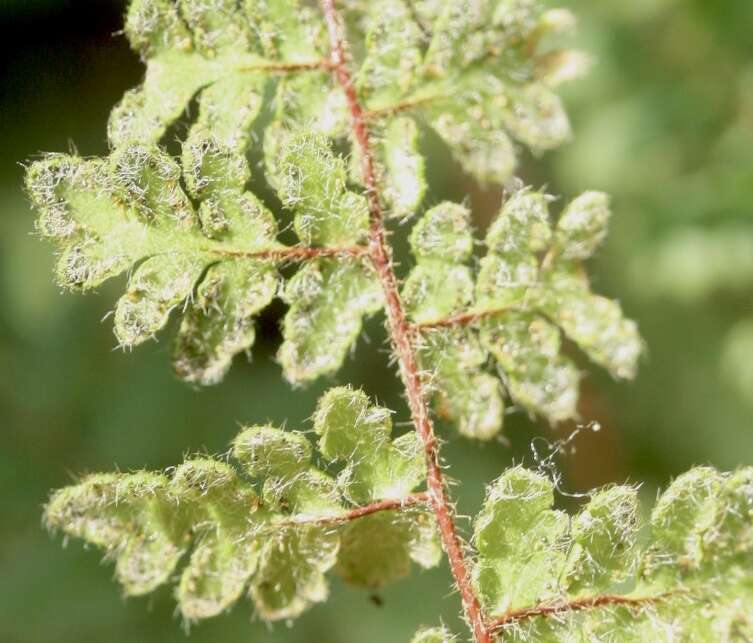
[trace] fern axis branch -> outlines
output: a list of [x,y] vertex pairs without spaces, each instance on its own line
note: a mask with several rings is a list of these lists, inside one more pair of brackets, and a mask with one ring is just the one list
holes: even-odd
[[669,597],[671,593],[666,593],[651,597],[635,597],[610,594],[583,597],[571,601],[539,605],[509,612],[489,625],[491,631],[498,631],[508,625],[538,617],[552,616],[609,606],[622,606],[637,610],[647,606],[655,604]]
[[383,500],[352,509],[342,515],[324,517],[309,519],[295,519],[279,523],[275,526],[289,527],[306,525],[319,526],[338,525],[362,518],[373,514],[388,511],[398,511],[419,505],[427,505],[430,501],[429,495],[425,492],[417,492],[403,498]]
[[[454,314],[443,318],[430,321],[412,324],[412,329],[418,333],[425,333],[445,328],[450,328],[470,326],[487,318],[501,316],[512,313],[525,313],[527,309],[517,306],[506,306],[479,310],[470,310]],[[553,324],[558,325],[557,320],[541,310],[537,310],[536,314]]]
[[378,120],[387,117],[392,116],[424,106],[440,99],[440,96],[428,96],[423,98],[411,99],[393,105],[369,110],[365,112],[366,120]]
[[370,218],[369,246],[371,259],[383,289],[390,338],[395,351],[414,426],[423,443],[427,466],[427,487],[436,519],[443,547],[448,557],[451,571],[461,599],[465,616],[477,643],[492,643],[492,635],[485,622],[479,601],[473,588],[462,544],[455,525],[454,510],[448,496],[445,479],[441,469],[438,444],[428,406],[424,383],[421,377],[414,341],[414,333],[405,313],[392,260],[391,249],[386,239],[386,230],[371,146],[367,113],[358,98],[346,58],[347,45],[342,35],[341,21],[334,0],[320,0],[328,31],[331,46],[332,70],[345,95],[350,113],[354,140],[359,149],[361,158],[361,171],[369,206]]
[[326,59],[318,59],[318,60],[294,62],[277,63],[273,62],[267,62],[256,64],[241,66],[235,70],[239,72],[256,72],[279,73],[283,74],[304,71],[326,71],[330,69],[330,61]]
[[330,247],[320,247],[294,246],[256,251],[245,251],[232,248],[217,247],[211,248],[210,252],[224,256],[252,259],[269,260],[282,263],[288,262],[303,261],[320,258],[341,257],[350,257],[355,258],[367,256],[370,251],[367,246]]
[[419,323],[412,326],[419,331],[425,331],[440,328],[469,325],[488,317],[504,314],[515,309],[510,307],[503,307],[476,311],[470,310],[432,321]]

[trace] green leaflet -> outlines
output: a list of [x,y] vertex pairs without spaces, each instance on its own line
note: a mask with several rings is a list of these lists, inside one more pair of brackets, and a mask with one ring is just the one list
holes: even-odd
[[273,111],[272,121],[264,131],[263,149],[267,180],[271,185],[279,190],[284,184],[284,176],[281,161],[288,138],[297,133],[307,133],[313,135],[310,140],[316,143],[319,148],[327,147],[327,157],[332,156],[325,138],[340,138],[347,135],[350,122],[344,93],[333,85],[329,74],[322,72],[308,72],[304,74],[291,74],[284,76],[278,80],[272,103]]
[[638,531],[639,506],[635,489],[627,486],[616,486],[594,492],[589,502],[571,522],[571,545],[566,566],[566,580],[571,594],[591,594],[608,591],[612,585],[627,581],[635,572],[637,561],[636,542]]
[[548,246],[552,236],[550,225],[547,195],[529,190],[521,190],[510,197],[504,204],[498,216],[489,227],[486,237],[486,244],[490,252],[499,256],[521,256],[542,251]]
[[[44,512],[47,525],[102,549],[116,561],[116,576],[128,595],[146,594],[178,575],[176,598],[184,619],[191,621],[212,617],[230,608],[248,590],[260,617],[269,620],[294,618],[312,604],[326,599],[329,590],[325,574],[333,569],[351,583],[375,587],[408,573],[412,561],[425,568],[437,565],[441,554],[431,512],[424,506],[410,501],[409,494],[424,482],[423,453],[412,433],[389,442],[390,426],[387,411],[372,406],[362,392],[341,388],[330,390],[321,400],[315,416],[319,455],[325,463],[342,463],[336,478],[313,465],[313,447],[303,433],[264,426],[245,428],[235,439],[230,453],[236,465],[215,458],[193,457],[166,473],[137,472],[88,475],[75,485],[54,492]],[[347,512],[373,501],[395,501],[390,508],[349,519]],[[190,551],[182,570],[177,567]],[[371,546],[375,537],[380,546]]]
[[149,592],[167,580],[185,550],[186,516],[182,508],[174,507],[168,494],[169,482],[165,476],[148,472],[137,472],[125,477],[118,474],[100,474],[88,476],[78,485],[60,490],[54,494],[45,512],[45,518],[50,526],[65,526],[65,532],[104,549],[108,555],[116,559],[116,577],[123,586],[126,595],[139,595]]
[[502,183],[513,175],[517,164],[514,146],[510,138],[500,125],[498,118],[489,119],[491,109],[471,97],[463,98],[456,108],[448,109],[440,103],[429,116],[432,127],[448,146],[465,171],[483,183]]
[[[409,218],[415,213],[423,200],[427,189],[427,185],[425,161],[419,149],[419,127],[414,119],[406,116],[394,118],[372,129],[372,136],[375,143],[375,159],[379,182],[383,187],[383,197],[389,207],[387,214],[390,218]],[[351,171],[357,183],[361,183],[360,168],[361,157],[357,154],[353,154]]]
[[467,212],[460,206],[445,203],[428,211],[415,227],[410,241],[418,263],[407,278],[403,292],[407,309],[423,333],[422,364],[433,371],[440,413],[455,421],[463,434],[489,439],[501,431],[503,406],[494,377],[484,371],[490,358],[495,362],[501,381],[514,402],[554,423],[576,417],[580,373],[571,360],[561,355],[561,331],[598,364],[608,369],[617,378],[633,378],[643,347],[635,322],[625,318],[618,303],[592,293],[580,261],[589,258],[604,238],[609,217],[608,197],[600,192],[586,192],[566,206],[555,227],[550,224],[549,195],[524,188],[511,195],[489,227],[485,241],[488,253],[480,259],[476,276],[468,265],[473,243]]
[[393,499],[402,498],[418,485],[424,476],[424,453],[418,437],[412,432],[391,441],[392,424],[389,410],[380,407],[372,406],[364,392],[345,388],[334,388],[320,399],[314,418],[314,429],[320,437],[319,444],[323,455],[329,459],[347,463],[337,480],[345,495],[358,504],[380,499]]
[[611,214],[608,195],[600,192],[585,192],[570,203],[563,212],[557,224],[555,232],[555,246],[564,259],[588,259],[596,250],[606,237],[608,224]]
[[[91,290],[107,279],[131,269],[128,288],[115,309],[115,331],[120,344],[128,349],[149,339],[165,326],[172,311],[180,307],[184,312],[173,352],[174,371],[184,380],[207,385],[221,381],[237,353],[248,352],[255,339],[254,318],[278,293],[280,277],[276,268],[290,250],[276,241],[277,226],[273,217],[255,196],[244,189],[250,175],[247,159],[235,147],[239,139],[227,129],[225,144],[215,137],[211,125],[201,117],[184,142],[181,166],[155,146],[136,144],[121,147],[106,161],[54,155],[29,167],[27,189],[40,213],[38,229],[63,247],[57,270],[59,283],[72,289]],[[356,255],[305,261],[282,294],[291,306],[285,321],[280,359],[289,379],[298,383],[337,370],[361,332],[362,318],[381,308],[381,290],[371,267]],[[296,228],[304,242],[351,250],[364,240],[369,223],[365,198],[346,189],[344,162],[332,153],[324,139],[298,133],[287,138],[284,162],[286,181],[281,189],[288,203],[296,208]],[[306,180],[298,182],[294,176],[300,167],[306,167]],[[200,203],[196,209],[181,185],[182,178],[191,197]]]
[[512,398],[531,411],[542,414],[554,423],[575,417],[578,392],[579,373],[570,360],[560,355],[561,343],[558,329],[546,320],[526,313],[511,312],[501,315],[499,319],[489,318],[481,321],[480,340],[494,358],[502,371],[506,387]]
[[181,116],[192,97],[200,91],[199,106],[200,118],[210,124],[220,140],[228,144],[227,134],[240,149],[248,142],[248,129],[259,108],[265,79],[254,72],[266,72],[276,64],[316,62],[320,57],[321,29],[314,27],[311,11],[278,2],[261,3],[251,2],[238,3],[234,0],[181,0],[178,4],[164,0],[132,0],[126,20],[126,33],[134,49],[140,52],[147,66],[145,81],[139,88],[127,92],[111,116],[108,129],[111,146],[118,147],[133,141],[158,142],[169,125]]
[[306,264],[288,283],[282,297],[291,306],[283,322],[283,342],[277,355],[286,376],[292,382],[306,381],[337,370],[360,334],[364,317],[378,311],[382,305],[382,292],[372,268],[359,260],[338,261],[331,259],[323,259]]
[[[394,118],[377,120],[370,126],[372,157],[377,182],[381,189],[381,196],[386,206],[384,214],[387,218],[404,220],[413,216],[424,199],[428,185],[426,175],[426,162],[420,150],[420,127],[416,120],[409,116],[398,116]],[[363,159],[358,146],[352,145],[352,153],[349,166],[349,178],[353,183],[363,186],[362,169]]]
[[238,600],[256,568],[259,557],[260,545],[249,536],[248,508],[255,506],[258,501],[255,493],[240,481],[234,469],[225,463],[209,459],[191,459],[178,467],[173,474],[172,481],[173,502],[186,504],[192,516],[191,529],[194,533],[195,547],[181,575],[176,596],[184,617],[191,620],[213,617],[228,608]]
[[[749,467],[727,475],[708,468],[696,468],[679,477],[660,497],[651,516],[646,539],[637,537],[640,527],[636,490],[622,485],[595,491],[587,504],[571,519],[552,509],[553,485],[541,475],[518,467],[505,472],[490,488],[483,511],[476,519],[475,542],[480,555],[473,576],[485,608],[500,620],[500,631],[508,641],[582,641],[607,639],[613,641],[725,641],[744,640],[753,625],[745,607],[753,592],[750,575],[753,564],[753,542],[750,525],[753,514],[753,473]],[[541,608],[555,611],[557,618],[546,617]]]
[[[314,417],[314,429],[319,436],[319,448],[327,459],[344,462],[345,466],[338,477],[338,485],[344,495],[357,505],[381,499],[402,499],[419,485],[425,476],[423,448],[417,435],[412,432],[391,440],[392,427],[389,410],[371,405],[365,393],[347,388],[331,389],[321,398]],[[413,561],[426,568],[439,564],[441,551],[433,525],[433,519],[423,510],[380,513],[350,523],[344,530],[338,570],[345,579],[368,586],[377,587],[392,579],[407,574]]]
[[198,214],[180,185],[181,167],[156,147],[136,144],[122,147],[111,156],[109,162],[54,155],[29,167],[26,187],[40,213],[38,230],[62,246],[56,274],[61,286],[86,291],[127,270],[131,270],[126,293],[115,309],[115,331],[120,345],[129,348],[150,339],[165,325],[172,309],[183,306],[186,312],[176,343],[174,358],[176,373],[186,380],[208,384],[221,380],[235,354],[247,350],[253,342],[253,317],[270,302],[276,292],[278,279],[274,262],[253,255],[282,247],[275,241],[276,225],[271,215],[253,195],[243,190],[249,171],[245,161],[204,133],[195,132],[184,148],[184,175],[192,195],[201,200]]
[[251,576],[256,569],[259,557],[259,544],[247,542],[242,532],[237,533],[229,532],[220,534],[218,530],[205,535],[197,543],[185,570],[182,575],[177,592],[178,601],[185,618],[198,620],[215,616],[231,606],[240,598]]
[[337,571],[347,581],[368,587],[381,587],[392,580],[408,575],[413,562],[425,568],[437,566],[441,559],[442,551],[434,530],[431,517],[423,511],[413,516],[411,511],[383,512],[350,523],[343,531]]
[[[326,29],[320,13],[287,0],[130,0],[124,32],[147,66],[143,85],[126,93],[109,118],[110,157],[90,160],[56,155],[31,165],[27,174],[28,191],[40,216],[36,228],[61,246],[57,280],[66,287],[91,291],[110,277],[129,272],[129,284],[115,311],[115,329],[120,346],[130,348],[155,336],[176,308],[184,313],[173,352],[173,369],[183,380],[204,385],[219,383],[238,353],[248,353],[254,341],[254,318],[279,291],[278,266],[288,250],[276,241],[277,224],[256,196],[245,190],[251,174],[246,154],[261,139],[267,178],[295,219],[294,228],[304,246],[349,249],[366,241],[370,219],[360,173],[348,173],[344,158],[332,148],[353,136],[345,95],[324,63],[329,57]],[[529,3],[471,2],[466,12],[432,2],[389,1],[388,6],[353,3],[343,12],[349,27],[364,37],[353,81],[370,123],[375,171],[387,217],[408,218],[421,206],[427,187],[425,162],[420,149],[421,130],[432,127],[447,141],[465,167],[483,181],[506,181],[516,164],[510,133],[538,150],[558,143],[555,124],[565,122],[555,96],[542,85],[544,76],[530,68],[529,52],[536,50],[544,34],[557,29],[550,15]],[[286,375],[294,383],[336,371],[359,335],[363,318],[382,306],[374,271],[350,252],[307,263],[282,294],[291,305],[280,357]],[[426,317],[471,300],[468,267],[437,262],[420,267]],[[179,164],[156,146],[196,98],[196,115],[190,117]],[[483,381],[484,398],[500,409],[490,380]],[[602,363],[614,359],[603,342],[592,349]],[[468,432],[488,436],[496,431],[468,423]],[[580,325],[572,330],[594,345],[593,333]],[[351,169],[361,163],[352,141]],[[558,67],[547,51],[549,70]],[[455,289],[441,292],[443,280]]]
[[635,322],[625,318],[618,302],[593,294],[583,271],[575,263],[555,259],[551,268],[543,275],[544,285],[541,294],[540,310],[561,328],[567,336],[579,345],[591,360],[609,370],[612,375],[619,378],[634,378],[643,348],[643,343]]
[[294,227],[299,238],[307,245],[345,247],[363,241],[368,232],[369,213],[366,198],[346,188],[346,172],[344,160],[333,154],[325,137],[295,132],[286,136],[280,151],[279,171],[280,175],[278,189],[283,204],[295,212]]
[[[468,264],[473,250],[473,239],[468,208],[456,204],[445,202],[431,208],[415,225],[410,238],[412,251],[418,261],[404,285],[403,294],[407,311],[416,323],[431,323],[461,311],[473,302],[473,275]],[[432,369],[435,375],[434,382],[437,389],[435,399],[438,413],[456,422],[462,434],[480,439],[490,439],[500,431],[504,407],[499,384],[495,378],[480,371],[487,358],[476,339],[462,333],[444,329],[429,333],[421,349],[422,367]]]
[[436,410],[439,415],[456,423],[461,434],[477,439],[487,440],[496,436],[501,431],[505,407],[499,378],[482,371],[487,361],[487,354],[475,336],[458,329],[442,329],[428,334],[421,351],[421,363],[435,374],[434,383],[436,388],[435,399]]
[[417,265],[406,281],[403,292],[408,312],[414,320],[420,323],[438,320],[461,310],[471,302],[473,283],[470,269],[465,265],[471,256],[473,241],[468,208],[446,201],[428,210],[415,226],[410,237],[412,251],[417,260]]
[[423,199],[427,188],[425,173],[425,161],[418,148],[418,127],[413,119],[407,118],[396,118],[391,121],[385,131],[382,146],[384,157],[384,188],[385,198],[391,206],[393,216],[410,216],[417,210]]
[[443,627],[438,627],[436,628],[425,628],[418,631],[411,640],[411,643],[451,643],[455,641],[455,637],[449,633],[447,629]]
[[[561,101],[548,87],[580,74],[587,62],[572,51],[539,51],[542,38],[549,32],[558,30],[563,22],[551,19],[557,13],[544,11],[531,0],[512,0],[505,2],[482,0],[461,3],[407,2],[391,0],[387,6],[366,5],[364,18],[356,24],[365,25],[365,55],[356,77],[359,97],[375,115],[386,122],[385,129],[389,132],[394,116],[408,110],[443,138],[465,170],[482,182],[503,182],[511,176],[516,166],[516,153],[511,138],[516,139],[536,152],[554,148],[570,138],[570,126]],[[422,185],[422,168],[416,169],[408,156],[401,168],[387,167],[383,177],[387,195],[393,186]],[[420,202],[421,188],[413,199],[400,198],[394,208],[403,217],[401,206]],[[389,159],[391,146],[404,147],[386,135],[384,158]]]
[[365,56],[356,78],[356,86],[360,94],[372,107],[387,106],[394,104],[405,97],[415,82],[423,61],[422,47],[424,35],[420,27],[414,19],[410,4],[404,0],[387,0],[377,4],[369,3],[366,15]]
[[[337,369],[359,336],[363,318],[382,308],[381,287],[372,268],[359,258],[332,258],[313,261],[302,268],[289,282],[283,295],[290,307],[283,324],[284,341],[278,356],[287,377],[293,382],[309,380]],[[284,133],[280,148],[278,188],[283,204],[295,211],[294,226],[299,237],[308,245],[348,248],[364,241],[368,232],[369,213],[365,197],[347,189],[345,162],[333,154],[326,139],[321,136],[298,133]]]
[[523,469],[513,469],[502,476],[488,489],[485,504],[475,523],[474,540],[479,553],[479,560],[474,570],[474,581],[485,609],[493,616],[556,596],[558,573],[566,557],[565,540],[568,524],[567,515],[551,509],[554,491],[548,480]]
[[508,47],[520,46],[522,42],[531,37],[541,17],[541,11],[532,0],[473,0],[462,5],[452,5],[424,2],[424,14],[428,5],[439,4],[441,8],[434,9],[437,18],[427,53],[427,63],[437,68],[438,72],[449,73],[455,66],[463,68],[496,54]]
[[249,350],[255,339],[254,316],[270,302],[276,293],[278,284],[277,272],[266,262],[249,262],[240,263],[227,263],[213,266],[198,287],[194,300],[184,316],[176,340],[173,359],[175,373],[184,380],[207,384],[213,384],[222,380],[236,354]]
[[556,148],[569,140],[571,136],[570,124],[562,102],[558,95],[544,85],[534,83],[523,87],[510,90],[507,97],[508,107],[502,115],[502,121],[513,137],[536,152],[540,152]]
[[326,601],[329,589],[323,575],[336,564],[339,543],[337,535],[318,528],[303,527],[271,538],[264,547],[257,581],[251,586],[251,597],[260,616],[267,620],[279,620],[295,618],[313,603]]

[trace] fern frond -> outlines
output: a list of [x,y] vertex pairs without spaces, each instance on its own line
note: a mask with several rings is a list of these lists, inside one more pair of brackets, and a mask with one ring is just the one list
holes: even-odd
[[479,553],[473,579],[485,609],[501,639],[515,641],[561,641],[584,640],[634,641],[733,641],[749,639],[753,626],[748,605],[753,595],[751,576],[753,569],[753,469],[747,468],[726,475],[707,467],[698,467],[677,478],[658,500],[647,525],[642,526],[636,488],[618,485],[593,492],[589,502],[574,517],[552,508],[555,493],[552,483],[540,474],[518,467],[505,472],[488,490],[486,502],[475,523],[474,540]]
[[424,568],[436,566],[441,552],[425,494],[414,492],[424,481],[423,455],[412,433],[393,439],[389,411],[370,404],[364,392],[339,387],[324,394],[315,413],[314,428],[318,436],[318,455],[336,476],[316,467],[312,446],[303,433],[264,426],[247,427],[234,440],[230,454],[235,465],[218,458],[196,457],[165,473],[148,472],[93,474],[53,494],[44,513],[48,526],[103,549],[116,563],[116,575],[127,595],[143,595],[172,579],[182,559],[190,554],[179,576],[176,596],[182,615],[189,621],[212,617],[232,606],[248,587],[257,612],[266,620],[293,619],[313,603],[327,599],[326,572],[333,570],[350,582],[375,588],[407,574],[413,562]]
[[[27,190],[41,214],[37,229],[62,247],[56,276],[63,287],[86,291],[125,271],[130,271],[127,291],[115,307],[115,331],[119,344],[127,349],[150,339],[165,325],[172,310],[180,309],[185,313],[176,341],[173,360],[175,372],[185,380],[209,385],[221,381],[235,354],[249,350],[254,341],[254,317],[272,301],[280,284],[278,265],[295,260],[304,264],[283,292],[291,307],[285,320],[280,358],[288,378],[298,383],[337,369],[360,333],[362,317],[379,309],[382,296],[370,265],[364,261],[362,243],[368,226],[364,198],[348,190],[332,173],[339,162],[322,139],[308,134],[291,138],[284,148],[287,178],[281,193],[297,209],[296,227],[306,246],[287,247],[276,241],[277,225],[268,209],[244,187],[250,174],[247,160],[203,131],[192,135],[183,150],[183,168],[156,146],[135,144],[118,148],[107,161],[55,155],[31,165],[27,177]],[[200,206],[196,209],[181,185],[181,177]],[[296,175],[304,167],[306,181],[298,186]],[[333,211],[334,200],[342,210]]]
[[126,20],[126,34],[133,48],[140,53],[147,67],[145,80],[139,88],[129,91],[112,113],[108,128],[110,144],[114,148],[136,141],[158,143],[168,127],[182,115],[190,100],[198,93],[200,121],[204,121],[218,139],[241,149],[250,139],[250,127],[260,108],[266,80],[270,73],[322,68],[322,31],[311,10],[288,0],[239,3],[234,0],[131,0]]
[[[143,85],[127,93],[111,115],[108,132],[112,153],[102,160],[55,155],[31,165],[27,174],[27,189],[39,213],[38,230],[61,245],[58,280],[65,287],[88,291],[123,271],[131,271],[127,292],[114,311],[118,343],[128,349],[156,335],[176,308],[185,312],[173,357],[176,374],[190,382],[212,385],[222,379],[235,355],[249,350],[254,341],[254,318],[279,291],[278,265],[291,259],[305,262],[281,294],[290,305],[280,357],[287,378],[300,383],[337,370],[360,333],[363,318],[381,308],[381,293],[369,262],[357,252],[368,231],[368,207],[361,189],[353,192],[348,184],[361,182],[331,148],[350,135],[346,95],[333,78],[324,21],[312,9],[290,0],[239,3],[234,0],[131,0],[124,32],[147,66]],[[538,72],[542,38],[568,21],[526,2],[516,4],[514,21],[494,2],[475,0],[462,16],[442,3],[423,3],[413,8],[402,0],[390,0],[388,5],[352,3],[344,15],[364,42],[352,52],[358,69],[354,88],[373,127],[374,159],[390,213],[403,218],[414,214],[426,194],[425,162],[419,148],[423,130],[432,126],[445,136],[470,171],[483,180],[505,180],[514,167],[514,153],[507,131],[540,150],[565,139],[566,119],[556,96],[544,95]],[[306,254],[277,242],[277,225],[258,197],[246,190],[251,174],[246,152],[262,138],[267,179],[294,215],[294,227],[304,248],[329,248],[330,252]],[[168,128],[181,119],[194,96],[199,106],[182,143],[180,163],[158,147]],[[465,133],[468,124],[481,130]],[[355,145],[353,165],[360,159]],[[470,144],[485,150],[463,149]]]
[[440,412],[457,422],[462,433],[486,440],[501,431],[503,406],[499,382],[484,370],[489,357],[493,358],[509,396],[528,411],[556,422],[575,417],[580,375],[573,363],[561,354],[561,331],[593,360],[619,378],[633,378],[643,345],[635,323],[625,318],[618,303],[592,293],[581,263],[592,255],[605,236],[610,212],[606,194],[587,191],[567,205],[554,228],[550,223],[549,196],[526,188],[511,195],[486,233],[486,253],[475,276],[469,265],[473,246],[469,212],[462,206],[446,203],[431,208],[415,226],[410,240],[417,262],[402,290],[412,319],[423,336],[423,365],[433,371]]
[[[539,154],[569,139],[570,125],[554,86],[581,73],[588,63],[582,53],[550,48],[549,36],[571,28],[574,20],[566,10],[544,10],[536,0],[419,0],[349,1],[340,13],[332,0],[321,0],[322,15],[294,0],[130,0],[125,33],[146,64],[145,83],[126,94],[111,115],[108,132],[111,151],[106,158],[49,155],[27,169],[27,189],[39,214],[38,231],[59,245],[58,280],[64,287],[85,292],[124,272],[129,283],[114,312],[119,345],[129,349],[156,335],[174,310],[181,318],[172,362],[179,377],[207,385],[221,381],[235,355],[252,348],[255,318],[278,294],[288,305],[278,358],[289,381],[300,383],[337,371],[361,333],[364,318],[384,309],[415,431],[393,438],[390,412],[352,388],[333,388],[321,398],[313,418],[315,448],[304,433],[267,426],[247,427],[236,437],[228,457],[194,456],[170,471],[95,474],[53,494],[44,514],[49,526],[105,550],[127,595],[145,595],[176,577],[179,609],[188,622],[227,610],[247,592],[262,619],[290,619],[328,596],[327,573],[373,588],[407,574],[414,563],[425,568],[439,564],[441,540],[468,624],[478,643],[489,643],[495,635],[526,640],[627,640],[659,630],[668,639],[690,632],[721,640],[751,635],[743,601],[750,596],[752,470],[727,475],[701,467],[678,479],[656,504],[647,538],[642,541],[636,489],[624,486],[599,489],[576,517],[553,509],[553,486],[545,477],[518,467],[508,471],[491,487],[473,534],[478,557],[472,565],[457,527],[428,404],[429,392],[464,434],[488,440],[501,431],[506,391],[514,403],[554,423],[576,416],[580,372],[562,350],[563,335],[618,378],[633,377],[643,346],[635,323],[625,318],[618,303],[592,293],[583,265],[603,241],[610,213],[607,195],[589,191],[568,204],[554,226],[549,216],[550,196],[528,188],[511,193],[485,235],[486,254],[474,265],[474,238],[468,208],[451,202],[433,206],[418,220],[409,238],[416,262],[400,294],[385,220],[414,216],[426,199],[427,179],[421,141],[436,134],[468,173],[481,183],[506,183],[515,169],[518,143]],[[278,239],[278,223],[250,186],[251,158],[260,158],[265,179],[291,217],[299,245],[286,245]],[[413,643],[448,643],[454,638],[443,627],[419,631]],[[179,160],[160,147],[168,130],[184,132]],[[296,262],[293,276],[279,267]],[[197,114],[186,113],[195,98]]]
[[419,630],[411,640],[411,643],[453,643],[456,639],[446,628],[442,627],[436,628],[426,628]]
[[[546,84],[578,75],[587,66],[582,57],[572,52],[555,54],[545,48],[546,35],[572,26],[572,16],[562,11],[546,11],[536,2],[517,0],[510,2],[482,0],[460,3],[429,1],[415,3],[402,0],[390,0],[386,3],[368,3],[364,9],[365,55],[356,75],[358,94],[377,122],[401,115],[403,119],[416,119],[423,128],[430,128],[443,139],[466,170],[482,182],[503,182],[512,175],[517,164],[513,138],[537,152],[560,146],[570,135],[569,122],[560,100]],[[405,172],[391,172],[388,163],[382,162],[385,187],[388,193],[405,182]],[[385,135],[381,153],[376,156],[388,157],[391,137]],[[413,183],[423,183],[423,167],[414,172]],[[398,200],[395,213],[405,213]]]

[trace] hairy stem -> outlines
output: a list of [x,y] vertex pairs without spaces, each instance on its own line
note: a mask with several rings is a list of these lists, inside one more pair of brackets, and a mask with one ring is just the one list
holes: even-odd
[[208,252],[232,257],[278,261],[282,263],[330,257],[359,257],[366,256],[370,250],[365,246],[331,247],[316,247],[294,246],[256,251],[245,251],[232,248],[218,247],[209,248]]
[[475,311],[472,310],[454,314],[444,318],[431,321],[414,324],[415,329],[421,331],[447,327],[469,325],[487,317],[501,315],[515,309],[511,307],[498,308]]
[[263,62],[256,64],[246,65],[236,68],[235,71],[242,72],[249,72],[288,73],[311,70],[328,70],[331,64],[329,60],[325,59],[319,60],[283,63]]
[[608,594],[579,598],[571,601],[536,605],[532,607],[511,611],[489,625],[491,630],[496,631],[508,625],[541,616],[550,616],[608,606],[625,606],[631,609],[638,609],[662,601],[669,597],[670,592],[652,597],[634,597]]
[[393,116],[428,104],[439,99],[439,96],[428,96],[426,97],[408,100],[386,107],[365,111],[365,116],[367,120],[377,120],[384,117]]
[[384,511],[394,511],[428,503],[430,499],[426,492],[417,492],[400,499],[381,500],[373,503],[352,509],[342,515],[309,519],[294,519],[275,524],[275,526],[293,526],[310,525],[323,526],[340,524],[354,520]]
[[346,44],[343,38],[341,23],[333,0],[321,0],[330,40],[333,73],[345,93],[352,122],[352,133],[361,155],[361,170],[369,205],[370,217],[369,249],[371,259],[381,283],[384,294],[389,334],[396,356],[414,426],[423,443],[427,467],[427,488],[436,519],[443,547],[448,557],[452,574],[460,595],[465,615],[477,643],[491,643],[492,636],[485,623],[478,599],[473,589],[463,548],[455,525],[454,510],[449,499],[440,463],[438,446],[429,409],[424,383],[421,377],[414,341],[414,336],[400,297],[398,283],[393,267],[390,247],[387,242],[383,213],[370,142],[369,128],[365,110],[358,99],[346,58]]

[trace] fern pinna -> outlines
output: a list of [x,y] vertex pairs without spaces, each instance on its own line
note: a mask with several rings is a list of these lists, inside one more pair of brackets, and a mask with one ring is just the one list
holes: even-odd
[[[751,596],[753,475],[748,468],[728,475],[700,467],[678,478],[658,501],[644,529],[634,487],[598,489],[574,517],[553,509],[553,485],[541,474],[518,467],[506,471],[490,486],[470,544],[461,541],[441,464],[431,407],[467,436],[488,441],[501,431],[506,403],[556,423],[576,416],[580,372],[562,351],[563,335],[617,378],[633,377],[643,348],[635,323],[625,318],[618,303],[592,293],[583,265],[605,237],[610,212],[607,195],[588,191],[566,204],[554,223],[549,194],[511,182],[519,145],[540,153],[568,140],[571,128],[554,87],[582,72],[589,60],[579,51],[553,49],[551,40],[574,23],[569,11],[544,9],[534,0],[382,0],[375,2],[321,0],[319,7],[289,0],[131,0],[125,33],[146,64],[144,84],[125,95],[110,117],[108,158],[49,155],[27,169],[28,194],[39,212],[38,231],[58,244],[57,280],[67,289],[87,291],[126,271],[128,287],[114,309],[115,335],[125,349],[153,338],[172,315],[181,317],[171,360],[177,377],[203,386],[220,382],[237,354],[250,352],[255,337],[254,318],[278,295],[288,304],[278,360],[291,383],[304,383],[337,370],[354,345],[366,317],[383,311],[414,430],[393,439],[389,411],[371,404],[362,391],[337,387],[324,395],[313,418],[318,454],[304,434],[266,426],[243,429],[226,458],[193,457],[171,471],[95,474],[54,493],[44,513],[48,525],[105,549],[128,595],[145,594],[171,579],[185,557],[175,596],[186,621],[215,616],[248,592],[262,619],[290,619],[327,596],[327,571],[372,588],[407,573],[412,564],[435,566],[444,550],[473,640],[749,640],[753,632],[747,601]],[[428,203],[422,139],[437,136],[466,172],[482,183],[504,183],[509,187],[477,259],[469,209],[463,203]],[[263,158],[258,171],[291,216],[298,243],[285,244],[263,196],[250,191],[253,155]],[[403,280],[397,277],[388,240],[392,225],[420,214],[409,236],[415,264]],[[176,159],[162,146],[193,100],[199,104]],[[413,641],[427,643],[453,640],[446,628],[421,629]],[[298,266],[291,278],[281,267]]]

